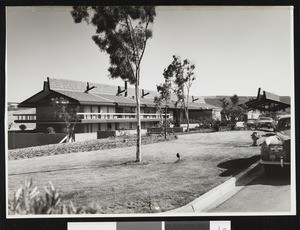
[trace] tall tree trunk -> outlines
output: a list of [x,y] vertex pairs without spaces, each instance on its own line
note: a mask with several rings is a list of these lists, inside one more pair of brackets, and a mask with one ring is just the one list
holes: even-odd
[[189,132],[189,110],[188,112],[189,106],[189,88],[187,91],[187,96],[185,108],[185,113],[187,121],[187,132]]
[[165,122],[164,127],[164,135],[166,140],[167,138],[167,106],[165,106],[165,113],[164,124]]
[[137,109],[137,114],[136,112],[137,118],[137,138],[136,155],[136,162],[140,162],[142,161],[141,150],[141,126],[140,109],[140,100],[139,83],[139,76],[137,76],[137,81],[135,85],[135,93]]
[[187,132],[189,132],[189,118],[188,109],[189,108],[185,107],[185,114],[187,121]]

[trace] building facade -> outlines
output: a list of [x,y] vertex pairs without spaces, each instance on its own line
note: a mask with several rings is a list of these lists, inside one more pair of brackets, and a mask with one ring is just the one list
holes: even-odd
[[[123,87],[62,79],[52,78],[48,78],[45,82],[42,90],[19,104],[19,107],[28,107],[36,109],[36,114],[16,114],[17,118],[15,123],[36,123],[36,131],[46,133],[48,128],[52,127],[57,133],[64,132],[65,124],[63,120],[58,118],[52,102],[54,98],[65,98],[70,104],[78,106],[79,110],[77,114],[79,119],[76,125],[75,133],[85,133],[96,132],[99,130],[132,130],[136,129],[136,104],[134,88],[128,87],[126,81]],[[141,128],[145,129],[156,126],[162,120],[164,115],[159,114],[155,106],[154,97],[159,95],[156,91],[146,90],[141,89],[140,95],[141,109]],[[191,120],[198,120],[202,118],[212,117],[213,111],[216,107],[205,103],[204,98],[199,98],[195,99],[190,97],[189,110],[189,116]],[[167,112],[167,119],[177,119],[184,120],[184,112],[175,106],[175,96],[174,94]]]

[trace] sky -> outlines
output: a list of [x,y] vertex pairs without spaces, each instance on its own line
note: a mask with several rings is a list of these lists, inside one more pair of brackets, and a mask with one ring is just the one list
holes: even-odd
[[[171,63],[173,54],[179,55],[184,59],[188,59],[194,63],[196,79],[191,88],[191,95],[200,96],[231,95],[236,94],[242,96],[255,96],[259,87],[267,91],[283,96],[291,96],[293,80],[293,39],[292,8],[284,7],[194,7],[156,7],[157,14],[153,26],[153,38],[148,41],[141,68],[141,88],[156,90],[156,85],[163,82],[163,70]],[[71,7],[6,7],[6,58],[7,102],[21,102],[41,90],[47,77],[68,79],[123,86],[123,82],[118,79],[111,79],[107,70],[109,66],[109,57],[105,52],[101,52],[91,38],[95,33],[95,28],[85,23],[75,24],[70,14]]]

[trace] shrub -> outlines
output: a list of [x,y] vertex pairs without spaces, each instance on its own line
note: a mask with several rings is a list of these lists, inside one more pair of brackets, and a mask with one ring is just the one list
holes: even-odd
[[26,176],[24,185],[20,188],[17,191],[14,195],[14,199],[8,202],[8,208],[9,214],[13,215],[36,214],[92,214],[96,213],[98,209],[97,209],[96,205],[92,206],[81,206],[76,208],[71,201],[69,204],[62,204],[60,194],[50,181],[49,184],[51,185],[48,187],[44,186],[45,193],[42,197],[38,188],[36,187],[32,188],[32,178],[28,179]]
[[52,127],[48,127],[47,130],[49,134],[54,134],[55,132],[54,128]]
[[[165,127],[165,120],[164,119],[160,121],[156,126],[156,127],[163,128]],[[166,120],[166,125],[168,129],[172,123],[172,120]]]
[[13,123],[9,123],[8,125],[8,129],[11,129],[13,125]]
[[213,130],[217,132],[218,131],[219,131],[221,125],[221,121],[219,120],[215,120],[212,126]]
[[22,124],[19,126],[20,130],[25,131],[27,127],[25,126],[27,125]]
[[211,128],[213,125],[215,121],[213,118],[203,118],[198,121],[199,123],[199,128],[206,129]]
[[219,131],[220,127],[222,124],[223,123],[219,120],[218,119],[216,120],[212,118],[204,118],[199,121],[199,128],[206,129],[212,128],[215,131]]

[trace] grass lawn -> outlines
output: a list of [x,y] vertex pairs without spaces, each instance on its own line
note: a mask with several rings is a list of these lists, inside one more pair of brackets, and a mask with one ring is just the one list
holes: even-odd
[[[157,211],[162,212],[183,206],[228,179],[259,159],[260,147],[251,147],[252,141],[250,136],[253,131],[233,131],[231,132],[201,133],[179,136],[178,140],[157,143],[142,146],[143,163],[139,164],[132,162],[135,158],[135,147],[124,148],[49,156],[27,159],[8,161],[8,180],[9,198],[20,187],[26,176],[32,177],[36,186],[43,192],[43,185],[47,185],[49,180],[59,189],[62,197],[62,202],[67,202],[72,200],[75,205],[84,205],[94,202],[99,208],[100,213],[110,214],[115,213],[149,213]],[[177,161],[176,155],[179,151],[182,160]],[[153,208],[159,206],[159,210]]]

